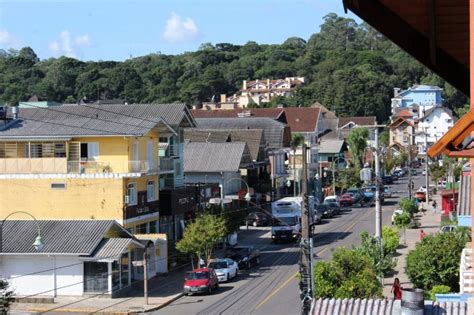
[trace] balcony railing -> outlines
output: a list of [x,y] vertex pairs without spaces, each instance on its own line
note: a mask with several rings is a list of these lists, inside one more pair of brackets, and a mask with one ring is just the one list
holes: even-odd
[[82,174],[111,173],[145,173],[154,171],[158,171],[158,164],[154,161],[141,160],[117,162],[110,162],[90,160],[72,161],[68,161],[67,158],[2,158],[0,161],[0,174]]
[[174,158],[166,157],[161,157],[160,160],[160,171],[173,171],[174,169]]

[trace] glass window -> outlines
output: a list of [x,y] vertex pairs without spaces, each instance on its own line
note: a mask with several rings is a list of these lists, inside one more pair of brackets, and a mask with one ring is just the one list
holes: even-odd
[[137,192],[136,183],[129,183],[128,185],[127,194],[129,197],[128,205],[136,205],[137,203]]
[[155,181],[148,181],[147,186],[147,201],[155,201],[156,199],[156,188]]
[[159,232],[157,230],[157,226],[158,222],[156,221],[153,221],[149,222],[149,233],[152,234]]
[[108,264],[103,262],[84,262],[84,292],[108,292]]
[[32,143],[30,147],[30,152],[31,156],[29,157],[34,158],[41,158],[43,157],[42,152],[42,144],[34,143]]
[[142,223],[144,224],[137,225],[136,228],[136,233],[139,234],[147,234],[147,223]]

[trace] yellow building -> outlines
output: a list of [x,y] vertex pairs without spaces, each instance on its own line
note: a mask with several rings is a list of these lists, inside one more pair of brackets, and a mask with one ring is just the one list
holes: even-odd
[[178,144],[182,142],[182,132],[178,126],[184,122],[186,126],[195,126],[185,104],[116,105],[65,105],[52,108],[22,108],[0,122],[0,219],[15,211],[27,211],[39,219],[114,219],[132,231],[138,233],[157,233],[159,228],[159,194],[160,176],[177,181],[182,170],[175,170],[175,165],[182,165]]

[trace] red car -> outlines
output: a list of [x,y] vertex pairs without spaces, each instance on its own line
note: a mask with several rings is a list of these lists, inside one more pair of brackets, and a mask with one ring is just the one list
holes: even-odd
[[343,194],[340,198],[340,205],[343,206],[352,206],[353,204],[353,199],[352,195],[348,194]]
[[218,278],[215,272],[212,268],[199,268],[187,273],[185,279],[183,291],[185,295],[190,295],[196,293],[206,293],[211,294],[213,290],[219,288]]

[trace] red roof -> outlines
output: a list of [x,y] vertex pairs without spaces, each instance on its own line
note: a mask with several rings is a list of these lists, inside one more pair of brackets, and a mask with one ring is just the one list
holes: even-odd
[[412,117],[413,115],[409,110],[405,109],[402,110],[394,114],[394,117]]
[[340,117],[339,120],[339,127],[342,127],[346,125],[351,122],[359,126],[374,125],[376,125],[376,117],[374,116],[366,116],[368,117],[362,116],[355,116],[353,117]]
[[290,107],[284,109],[286,114],[287,122],[290,126],[292,132],[312,132],[316,131],[319,116],[320,108],[300,107]]
[[195,118],[226,118],[239,117],[238,113],[249,112],[251,117],[266,117],[274,119],[279,119],[284,112],[287,124],[291,127],[291,132],[315,132],[317,125],[319,116],[320,108],[300,107],[291,107],[287,108],[259,108],[243,109],[221,110],[193,110],[192,112]]
[[278,119],[281,114],[285,110],[282,108],[262,108],[250,109],[238,108],[240,109],[220,110],[204,110],[202,109],[192,110],[192,113],[195,118],[226,118],[239,117],[238,114],[240,113],[249,112],[251,117],[267,117],[275,119]]

